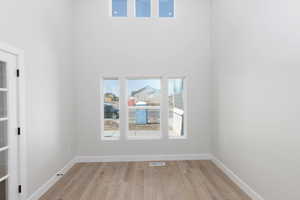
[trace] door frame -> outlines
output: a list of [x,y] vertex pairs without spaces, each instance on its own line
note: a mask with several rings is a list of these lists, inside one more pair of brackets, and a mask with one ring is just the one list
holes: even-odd
[[26,122],[25,124],[26,118],[26,87],[25,82],[24,51],[21,49],[19,49],[5,43],[0,42],[0,51],[11,54],[16,56],[16,61],[17,65],[16,67],[19,71],[19,76],[17,79],[17,109],[18,119],[17,123],[21,130],[21,134],[18,138],[18,154],[19,158],[18,165],[18,175],[19,173],[18,179],[19,185],[23,186],[22,187],[22,191],[20,194],[19,199],[22,200],[27,197],[27,168],[26,135]]

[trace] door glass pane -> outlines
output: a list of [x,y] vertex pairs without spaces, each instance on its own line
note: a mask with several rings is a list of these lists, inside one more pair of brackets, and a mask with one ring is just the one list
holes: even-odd
[[136,12],[136,17],[150,17],[151,9],[151,0],[136,0],[135,6]]
[[0,148],[7,146],[7,121],[0,121]]
[[0,118],[4,118],[7,117],[7,92],[3,91],[0,91]]
[[0,178],[2,178],[7,175],[7,170],[8,162],[7,155],[8,157],[7,153],[7,150],[3,150],[5,151],[1,151],[0,154]]
[[5,200],[9,199],[7,198],[8,194],[7,195],[8,191],[8,182],[9,181],[5,180],[1,182],[0,183],[0,200]]
[[159,17],[174,17],[174,0],[159,0]]
[[117,17],[126,17],[127,15],[127,0],[112,0],[112,16]]
[[129,79],[128,82],[128,126],[129,136],[148,137],[156,137],[160,136],[160,112],[161,90],[161,79]]
[[184,116],[185,112],[184,107],[184,80],[180,78],[181,79],[169,79],[168,82],[168,91],[169,111],[169,136],[172,137],[179,137],[184,136]]
[[6,88],[6,65],[5,63],[0,61],[0,88]]
[[104,106],[103,104],[104,112],[104,135],[102,135],[106,138],[116,138],[120,137],[120,132],[119,123],[120,125],[119,116],[119,110],[120,102],[119,98],[120,98],[119,84],[119,80],[117,79],[104,79],[103,82],[103,87],[104,95],[103,93],[104,101]]

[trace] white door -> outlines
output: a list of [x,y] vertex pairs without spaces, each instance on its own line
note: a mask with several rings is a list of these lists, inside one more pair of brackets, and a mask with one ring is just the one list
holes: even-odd
[[0,200],[18,200],[18,144],[17,102],[17,79],[16,75],[17,63],[17,56],[4,52],[0,50]]

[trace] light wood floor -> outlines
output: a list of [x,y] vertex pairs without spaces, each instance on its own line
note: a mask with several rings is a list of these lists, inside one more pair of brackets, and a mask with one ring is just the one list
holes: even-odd
[[149,167],[147,162],[101,163],[83,163],[77,164],[39,200],[252,200],[243,192],[219,169],[210,161],[172,161],[167,163],[167,167]]

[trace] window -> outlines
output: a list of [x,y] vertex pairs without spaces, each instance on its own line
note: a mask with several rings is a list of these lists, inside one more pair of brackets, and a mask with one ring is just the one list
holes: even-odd
[[[125,138],[129,140],[144,139],[159,139],[163,137],[171,139],[185,139],[187,135],[187,119],[186,114],[187,110],[186,91],[186,77],[142,77],[133,78],[115,77],[103,77],[101,81],[101,140],[117,140]],[[0,130],[7,128],[3,125]]]
[[151,15],[151,0],[135,0],[135,5],[136,17],[150,17]]
[[174,17],[174,0],[159,0],[159,17]]
[[102,117],[103,121],[102,125],[103,129],[102,138],[107,139],[119,139],[120,135],[120,120],[119,122],[120,116],[120,112],[119,114],[120,106],[120,97],[119,80],[116,78],[104,78],[103,81],[103,104]]
[[128,79],[127,81],[128,101],[127,99],[128,111],[128,123],[127,121],[128,129],[128,138],[158,138],[161,136],[160,115],[161,93],[161,79]]
[[185,123],[184,125],[185,119],[185,102],[184,79],[182,78],[170,78],[172,79],[168,79],[168,119],[169,137],[173,138],[184,137],[185,135],[185,129],[184,131]]
[[112,0],[112,16],[115,17],[126,17],[127,15],[127,0]]

